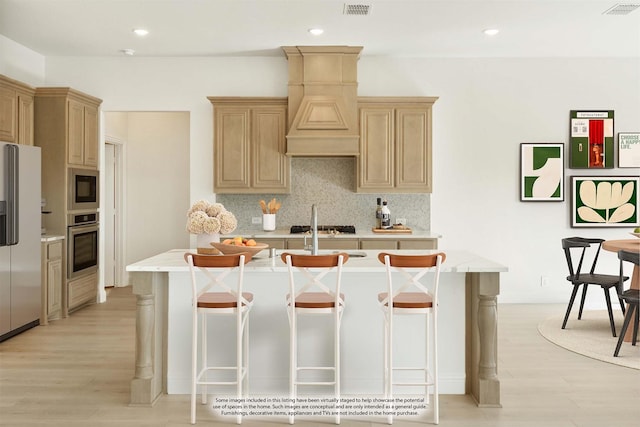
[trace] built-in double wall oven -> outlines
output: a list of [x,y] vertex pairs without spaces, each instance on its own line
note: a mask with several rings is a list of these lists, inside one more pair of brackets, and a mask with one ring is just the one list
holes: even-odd
[[91,211],[89,212],[77,213],[69,214],[68,223],[68,236],[67,244],[68,248],[67,265],[67,273],[68,279],[73,279],[88,274],[92,273],[98,270],[98,232],[99,228],[97,211]]

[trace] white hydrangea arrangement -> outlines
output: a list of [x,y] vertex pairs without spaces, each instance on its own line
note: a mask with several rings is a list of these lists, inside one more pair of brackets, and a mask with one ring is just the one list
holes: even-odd
[[193,204],[187,213],[187,224],[186,228],[189,233],[196,234],[209,234],[213,233],[228,234],[234,231],[237,226],[237,220],[233,213],[227,211],[221,203],[210,203],[205,200],[200,200]]

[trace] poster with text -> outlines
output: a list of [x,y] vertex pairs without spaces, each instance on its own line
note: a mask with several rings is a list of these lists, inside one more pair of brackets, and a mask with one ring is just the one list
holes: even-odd
[[570,159],[569,168],[600,169],[614,167],[614,111],[610,110],[599,110],[589,111],[571,110],[570,115]]
[[619,133],[618,136],[619,143],[618,156],[618,167],[623,168],[640,168],[640,132],[636,133]]

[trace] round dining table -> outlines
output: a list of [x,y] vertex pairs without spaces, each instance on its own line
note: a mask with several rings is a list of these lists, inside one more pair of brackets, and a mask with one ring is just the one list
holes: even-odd
[[[608,251],[615,252],[622,250],[640,253],[640,238],[636,238],[632,239],[612,240],[603,241],[602,248]],[[637,265],[633,268],[630,288],[635,289],[640,289],[640,269]],[[631,327],[626,330],[624,341],[626,342],[632,342],[633,328]]]

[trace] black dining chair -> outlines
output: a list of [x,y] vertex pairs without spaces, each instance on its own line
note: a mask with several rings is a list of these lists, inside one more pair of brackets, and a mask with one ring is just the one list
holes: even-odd
[[[628,304],[627,310],[617,344],[614,353],[614,357],[618,356],[625,335],[632,318],[635,318],[632,338],[632,345],[635,346],[637,341],[637,337],[640,320],[640,312],[639,308],[640,298],[640,289],[627,289],[619,294],[619,297]],[[622,288],[623,280],[623,266],[624,262],[631,262],[635,266],[634,271],[638,270],[640,263],[640,253],[621,250],[618,253],[618,257],[620,261],[619,289]]]
[[[595,272],[599,254],[604,239],[594,238],[571,237],[562,239],[562,247],[564,251],[569,271],[569,275],[565,278],[573,285],[573,289],[561,329],[565,329],[579,286],[583,285],[582,296],[578,315],[578,319],[581,319],[588,286],[589,284],[598,285],[603,289],[607,306],[612,334],[616,338],[616,332],[611,303],[610,292],[610,288],[615,288],[619,296],[622,292],[622,283],[629,278],[624,276],[621,282],[620,275],[598,274]],[[593,256],[593,260],[588,273],[584,273],[582,268],[588,248],[596,248],[589,251]],[[575,263],[577,257],[572,255],[572,251],[575,253],[580,253],[579,262]],[[625,308],[622,299],[619,297],[622,312],[625,313]]]

